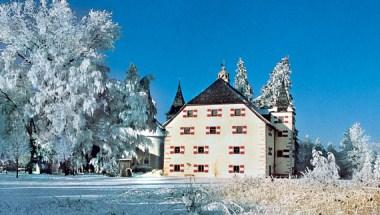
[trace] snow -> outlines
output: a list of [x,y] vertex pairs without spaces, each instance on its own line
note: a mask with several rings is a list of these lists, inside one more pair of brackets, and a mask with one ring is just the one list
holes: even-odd
[[[53,175],[21,175],[17,181],[13,173],[6,175],[0,173],[0,214],[53,214],[58,215],[63,214],[67,215],[76,214],[143,214],[183,214],[187,211],[182,200],[182,193],[188,186],[189,180],[185,178],[152,177],[120,178],[113,178],[104,176],[96,175],[59,176]],[[207,178],[196,182],[208,185],[209,181]]]

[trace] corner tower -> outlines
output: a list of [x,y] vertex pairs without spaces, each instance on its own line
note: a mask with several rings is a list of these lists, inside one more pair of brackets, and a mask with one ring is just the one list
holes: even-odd
[[296,141],[297,131],[295,128],[295,110],[292,103],[292,99],[286,86],[285,86],[284,79],[281,84],[275,104],[269,111],[271,112],[271,123],[275,126],[277,130],[275,138],[275,174],[282,176],[294,174],[295,170],[295,157]]

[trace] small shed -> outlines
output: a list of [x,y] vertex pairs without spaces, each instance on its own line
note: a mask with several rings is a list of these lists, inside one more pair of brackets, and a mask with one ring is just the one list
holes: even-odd
[[120,171],[119,173],[121,177],[131,177],[132,175],[132,169],[131,167],[132,163],[132,159],[128,158],[122,158],[124,159],[119,159],[119,171]]

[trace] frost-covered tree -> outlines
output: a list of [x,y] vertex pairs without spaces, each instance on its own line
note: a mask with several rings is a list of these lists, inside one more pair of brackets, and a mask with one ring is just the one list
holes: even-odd
[[372,152],[368,151],[365,153],[364,163],[360,165],[362,166],[361,169],[355,170],[354,171],[353,179],[358,181],[365,182],[366,182],[373,179],[374,177],[373,167],[372,163],[374,159],[373,160],[373,156]]
[[28,158],[28,149],[29,151],[27,140],[27,134],[25,133],[25,129],[22,116],[21,117],[17,111],[14,108],[13,111],[8,112],[4,112],[4,110],[0,112],[0,119],[2,122],[0,128],[0,135],[3,139],[1,143],[0,152],[6,159],[14,162],[16,167],[16,178],[18,178],[18,169],[20,165],[26,164],[25,162]]
[[238,61],[237,63],[237,67],[236,71],[235,78],[234,86],[236,90],[237,90],[243,95],[250,101],[252,101],[253,97],[253,90],[249,83],[248,79],[247,70],[241,57]]
[[367,156],[372,153],[368,147],[369,140],[369,136],[366,135],[364,130],[360,125],[360,123],[355,123],[349,130],[349,137],[350,143],[346,143],[353,149],[347,151],[347,158],[350,163],[351,163],[353,170],[358,171],[362,169],[364,164],[369,157]]
[[290,79],[291,71],[288,57],[284,57],[275,67],[271,74],[269,79],[266,84],[261,91],[261,95],[255,99],[255,103],[258,107],[263,108],[269,108],[274,107],[276,103],[280,94],[281,88],[285,88],[288,100],[292,105],[292,97],[290,93],[291,87],[291,81]]
[[342,177],[349,178],[357,174],[362,174],[361,171],[364,167],[366,163],[367,166],[364,168],[369,168],[368,164],[369,160],[373,159],[373,153],[369,146],[369,136],[366,135],[364,129],[360,125],[360,123],[354,123],[351,128],[348,129],[344,134],[344,136],[341,142],[341,146],[342,150],[339,154],[338,159],[338,163],[340,164]]
[[317,181],[321,183],[329,183],[333,182],[338,179],[339,179],[339,175],[338,172],[339,168],[336,164],[334,155],[333,154],[329,152],[326,159],[323,155],[321,151],[316,151],[318,150],[313,149],[312,154],[312,160],[310,161],[312,166],[313,166],[313,170],[308,169],[303,173],[305,178]]
[[380,180],[380,155],[377,155],[375,162],[374,169],[374,179],[379,180]]
[[141,78],[138,73],[136,66],[132,64],[128,70],[124,81],[111,80],[107,85],[108,110],[100,117],[100,123],[97,124],[99,132],[98,139],[103,140],[99,146],[100,150],[97,157],[91,162],[101,169],[112,175],[116,174],[117,170],[117,159],[135,156],[136,148],[145,149],[150,142],[145,136],[141,135],[141,131],[149,129],[154,130],[156,125],[155,120],[156,109],[150,94],[149,83],[151,79],[149,76]]
[[[28,124],[33,119],[33,124],[38,132],[37,137],[38,147],[45,157],[55,154],[56,144],[62,144],[61,137],[74,149],[82,145],[92,145],[92,133],[89,129],[88,120],[99,107],[99,97],[105,92],[106,72],[103,68],[103,52],[113,47],[114,40],[118,37],[119,29],[118,25],[112,22],[110,13],[102,11],[91,11],[81,19],[77,18],[66,1],[26,0],[0,5],[0,41],[2,46],[0,76],[5,78],[5,82],[13,82],[20,77],[10,74],[16,71],[27,80],[22,88],[29,93],[27,102],[18,104],[20,114],[29,118],[24,122]],[[3,94],[11,100],[15,99],[8,92],[18,93],[20,91],[10,86],[8,91]]]

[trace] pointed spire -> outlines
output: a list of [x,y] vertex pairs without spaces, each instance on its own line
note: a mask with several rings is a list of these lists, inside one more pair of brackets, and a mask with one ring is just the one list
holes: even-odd
[[276,102],[277,109],[279,112],[283,111],[287,111],[287,109],[291,104],[290,105],[290,100],[287,89],[286,90],[285,82],[284,78],[281,82],[281,86],[279,90]]
[[167,119],[169,119],[173,116],[184,106],[185,102],[184,98],[183,97],[180,81],[178,84],[177,92],[172,105],[168,113],[166,113]]
[[224,64],[223,62],[221,65],[221,68],[218,74],[218,79],[222,79],[226,82],[229,83],[229,73],[228,73]]

